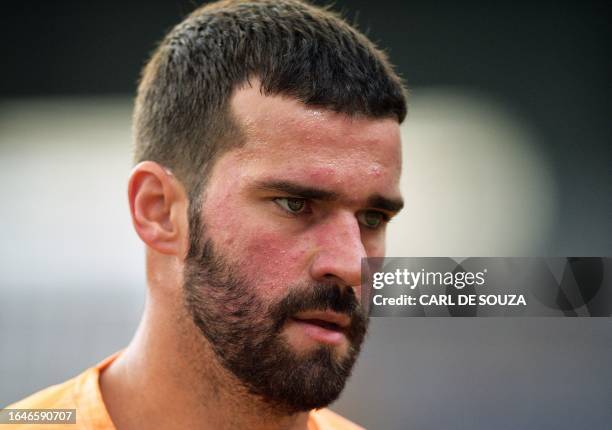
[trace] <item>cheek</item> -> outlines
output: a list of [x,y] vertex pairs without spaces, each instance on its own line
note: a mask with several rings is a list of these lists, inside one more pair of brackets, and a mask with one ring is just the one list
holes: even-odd
[[282,237],[278,231],[269,231],[263,230],[261,224],[245,222],[242,218],[228,215],[220,221],[208,223],[211,230],[211,236],[220,252],[236,266],[234,270],[247,280],[252,287],[257,289],[260,296],[267,297],[272,300],[285,294],[288,288],[304,280],[304,275],[307,271],[308,252],[309,248],[305,241],[290,237]]
[[378,257],[385,257],[386,251],[385,239],[386,235],[382,233],[382,235],[369,238],[364,238],[363,240],[364,246],[366,253],[369,258]]
[[275,295],[275,291],[285,290],[290,286],[303,280],[306,271],[309,246],[308,241],[290,234],[284,234],[276,228],[263,222],[257,214],[222,192],[207,201],[203,216],[207,229],[206,235],[211,237],[220,253],[237,266],[235,270],[247,279],[249,283],[260,290],[264,295],[269,293]]
[[284,294],[287,288],[298,283],[304,279],[304,274],[307,273],[308,247],[304,242],[293,238],[280,237],[277,232],[258,231],[256,235],[244,242],[244,246],[240,251],[243,256],[243,263],[242,272],[250,274],[250,279],[254,281],[254,285],[264,294],[269,294],[273,295]]

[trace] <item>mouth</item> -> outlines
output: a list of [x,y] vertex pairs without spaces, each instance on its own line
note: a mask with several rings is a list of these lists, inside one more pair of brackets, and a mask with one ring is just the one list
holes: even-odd
[[346,333],[351,321],[347,315],[328,311],[306,311],[297,314],[290,320],[296,325],[310,338],[317,342],[333,345],[338,345],[347,340]]

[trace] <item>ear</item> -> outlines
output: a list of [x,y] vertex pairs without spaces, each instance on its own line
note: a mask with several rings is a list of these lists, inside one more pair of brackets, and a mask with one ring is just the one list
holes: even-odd
[[138,235],[145,244],[156,251],[164,254],[177,255],[181,252],[183,239],[188,227],[186,217],[187,200],[185,192],[181,184],[169,170],[154,162],[144,161],[135,166],[129,178],[128,194],[131,214],[133,225]]

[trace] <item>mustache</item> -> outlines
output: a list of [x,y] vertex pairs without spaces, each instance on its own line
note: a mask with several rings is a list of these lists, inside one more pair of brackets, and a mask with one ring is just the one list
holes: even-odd
[[285,322],[294,315],[300,312],[318,310],[331,310],[335,312],[347,315],[351,320],[351,326],[360,326],[365,324],[366,316],[364,311],[352,287],[342,287],[334,283],[318,283],[304,288],[296,288],[291,290],[282,300],[271,307],[269,312],[273,321],[275,321],[276,330],[280,331]]

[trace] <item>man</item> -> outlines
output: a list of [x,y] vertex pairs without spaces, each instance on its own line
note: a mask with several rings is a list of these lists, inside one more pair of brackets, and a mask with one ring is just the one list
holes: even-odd
[[398,185],[401,167],[399,126],[407,112],[402,84],[383,54],[361,34],[328,11],[293,0],[252,2],[224,1],[199,8],[168,34],[144,69],[136,102],[134,121],[137,164],[130,177],[128,194],[134,228],[145,244],[148,292],[143,320],[130,346],[70,381],[38,393],[12,406],[16,408],[77,408],[77,429],[354,429],[359,427],[324,408],[339,396],[353,367],[366,331],[367,315],[360,303],[361,258],[384,255],[386,222],[403,207]]

